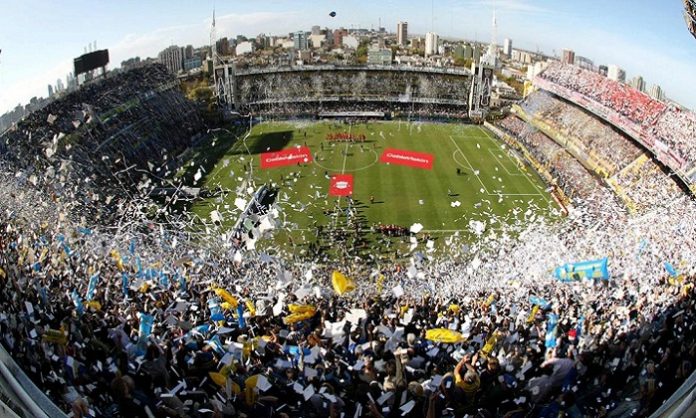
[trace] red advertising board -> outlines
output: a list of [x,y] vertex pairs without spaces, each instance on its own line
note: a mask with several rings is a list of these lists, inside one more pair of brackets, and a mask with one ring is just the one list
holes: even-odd
[[402,165],[429,170],[432,169],[434,158],[432,154],[429,154],[397,149],[388,148],[381,154],[380,162]]
[[261,154],[260,157],[261,168],[265,169],[297,164],[300,163],[307,163],[312,161],[311,150],[307,147],[294,147],[289,149],[276,152],[270,152]]
[[333,196],[350,196],[353,191],[353,176],[348,174],[342,174],[338,175],[332,175],[330,182],[329,194]]

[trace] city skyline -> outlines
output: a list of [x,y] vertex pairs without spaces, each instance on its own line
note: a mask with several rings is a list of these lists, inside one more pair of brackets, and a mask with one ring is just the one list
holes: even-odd
[[[376,4],[360,0],[349,6],[335,1],[303,2],[274,0],[261,4],[216,4],[216,25],[218,37],[255,36],[260,33],[284,36],[298,30],[308,30],[315,25],[332,28],[345,27],[377,28],[379,21],[391,33],[395,33],[399,21],[407,22],[409,35],[424,35],[432,29],[442,38],[458,38],[485,42],[491,40],[491,16],[495,6],[498,24],[498,45],[505,37],[514,40],[514,47],[559,56],[564,48],[572,49],[576,55],[591,58],[596,64],[615,65],[625,69],[627,80],[639,75],[650,85],[659,84],[670,98],[690,108],[696,108],[696,88],[688,77],[696,72],[696,46],[683,21],[681,1],[671,0],[657,9],[648,0],[607,2],[591,1],[572,1],[557,5],[551,1],[503,0],[441,1],[434,4],[434,20],[430,15],[430,8],[414,1],[386,1]],[[205,2],[192,5],[158,0],[142,4],[129,0],[118,4],[101,4],[96,9],[93,2],[73,1],[58,5],[42,1],[31,1],[5,6],[5,22],[0,27],[0,114],[26,102],[33,96],[46,97],[46,84],[54,84],[72,70],[72,59],[82,54],[85,46],[96,39],[99,48],[109,48],[111,57],[110,69],[118,67],[121,61],[135,56],[154,57],[169,45],[208,45],[214,2]],[[331,11],[336,11],[336,18],[329,16]]]

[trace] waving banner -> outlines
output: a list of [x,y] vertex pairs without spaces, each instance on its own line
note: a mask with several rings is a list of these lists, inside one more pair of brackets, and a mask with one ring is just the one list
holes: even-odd
[[608,259],[606,256],[605,258],[596,260],[586,261],[575,263],[571,263],[555,268],[554,275],[559,281],[566,282],[583,279],[593,279],[597,278],[607,280],[610,278],[608,267]]

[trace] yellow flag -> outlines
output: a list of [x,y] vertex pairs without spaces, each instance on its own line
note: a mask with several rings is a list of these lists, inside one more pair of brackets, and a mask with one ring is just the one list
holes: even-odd
[[0,267],[0,277],[2,278],[6,278],[6,274],[4,270]]
[[93,300],[85,303],[88,307],[92,308],[96,311],[100,311],[101,310],[101,306],[100,302]]
[[209,372],[209,376],[211,380],[219,386],[224,387],[226,386],[226,378],[223,374],[215,372]]
[[283,320],[285,324],[290,324],[308,319],[314,316],[316,312],[316,307],[309,305],[305,305],[290,304],[288,307],[291,314],[285,317]]
[[383,290],[385,277],[381,274],[378,275],[376,282],[376,286],[377,294],[381,294]]
[[253,405],[256,401],[257,395],[255,390],[257,383],[259,375],[253,375],[245,380],[244,385],[245,383],[245,400],[248,406]]
[[461,308],[459,305],[455,304],[450,304],[448,310],[452,311],[455,315],[459,313],[461,309]]
[[65,332],[61,329],[56,330],[54,329],[48,329],[42,337],[45,342],[50,343],[55,343],[61,345],[67,344],[67,336]]
[[226,302],[230,304],[231,305],[233,309],[236,309],[239,303],[237,299],[224,289],[220,288],[213,288],[214,292]]
[[495,347],[501,335],[501,333],[497,330],[496,330],[487,341],[483,348],[482,347],[481,351],[485,356],[491,355],[490,354]]
[[528,315],[527,323],[531,323],[534,321],[535,317],[538,312],[540,308],[538,305],[534,305],[531,312],[529,316]]
[[247,309],[250,313],[251,316],[255,316],[256,312],[255,306],[253,302],[249,299],[246,299],[245,302]]
[[343,274],[336,270],[332,274],[332,281],[333,287],[335,291],[338,295],[343,295],[351,291],[355,290],[356,286],[355,282],[351,279],[347,277]]
[[426,339],[431,341],[443,343],[457,343],[461,342],[465,340],[464,336],[460,333],[449,329],[441,328],[437,328],[435,329],[431,329],[426,331]]
[[111,256],[115,262],[117,267],[119,271],[124,271],[124,267],[122,261],[119,251],[114,249],[110,253]]

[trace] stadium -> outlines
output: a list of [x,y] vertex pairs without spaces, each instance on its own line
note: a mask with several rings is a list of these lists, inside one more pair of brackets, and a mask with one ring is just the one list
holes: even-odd
[[[693,391],[696,384],[696,263],[696,113],[579,66],[553,60],[533,78],[524,97],[501,112],[492,112],[490,85],[495,64],[483,59],[467,68],[364,65],[238,66],[226,61],[214,67],[210,78],[218,119],[186,92],[185,83],[161,63],[148,63],[95,78],[24,117],[0,135],[0,310],[2,411],[9,416],[64,417],[296,417],[304,416],[387,417],[561,417],[694,416]],[[81,56],[80,65],[104,67],[108,52],[96,63]]]

